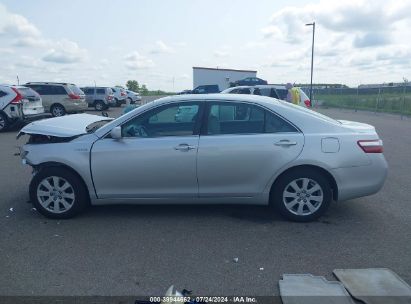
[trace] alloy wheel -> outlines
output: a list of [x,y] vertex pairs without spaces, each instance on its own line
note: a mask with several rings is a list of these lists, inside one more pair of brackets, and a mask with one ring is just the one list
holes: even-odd
[[54,106],[52,112],[53,116],[57,117],[65,115],[64,114],[64,108],[60,106]]
[[4,115],[0,115],[0,131],[4,129],[6,125],[6,122],[4,117],[2,116]]
[[292,181],[284,188],[283,195],[283,202],[288,211],[294,214],[299,216],[303,216],[310,215],[316,212],[321,206],[323,202],[324,198],[323,190],[319,184],[315,181],[309,178],[299,178]]
[[65,179],[61,177],[54,176],[50,176],[43,179],[39,184],[37,188],[37,197],[38,201],[43,208],[52,213],[59,214],[68,211],[72,207],[75,200],[75,193],[72,185]]

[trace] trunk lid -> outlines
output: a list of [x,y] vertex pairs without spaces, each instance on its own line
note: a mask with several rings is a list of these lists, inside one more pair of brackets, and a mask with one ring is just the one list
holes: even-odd
[[354,131],[358,133],[365,134],[377,134],[374,126],[364,123],[357,122],[345,120],[338,120],[342,125],[344,127]]
[[57,137],[71,137],[81,135],[87,133],[87,126],[91,125],[91,124],[103,121],[110,121],[114,119],[112,118],[97,115],[83,114],[75,114],[73,115],[69,115],[36,121],[29,124],[21,129],[17,136],[18,139],[21,135],[28,134],[34,135],[33,134]]

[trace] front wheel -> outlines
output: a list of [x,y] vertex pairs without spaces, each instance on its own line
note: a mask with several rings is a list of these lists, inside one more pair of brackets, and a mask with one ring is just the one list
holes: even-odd
[[30,198],[37,211],[48,218],[61,219],[70,218],[81,212],[88,204],[88,197],[86,188],[78,177],[73,173],[65,168],[57,167],[51,167],[43,169],[34,176],[30,184]]
[[297,169],[284,174],[275,185],[271,194],[271,201],[283,217],[293,221],[302,222],[307,222],[315,220],[325,213],[329,206],[332,200],[332,190],[329,182],[325,176],[319,172],[314,170],[303,169],[299,170]]

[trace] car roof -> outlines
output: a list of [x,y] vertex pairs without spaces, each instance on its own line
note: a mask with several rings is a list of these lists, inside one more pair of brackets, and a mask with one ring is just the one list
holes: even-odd
[[109,88],[111,87],[101,86],[84,86],[82,87],[80,88]]
[[42,85],[76,85],[72,83],[67,83],[53,82],[27,82],[25,85],[37,84]]
[[0,86],[4,87],[15,88],[20,89],[18,88],[22,89],[26,88],[27,89],[31,89],[27,87],[22,85],[16,85],[4,84],[0,84]]

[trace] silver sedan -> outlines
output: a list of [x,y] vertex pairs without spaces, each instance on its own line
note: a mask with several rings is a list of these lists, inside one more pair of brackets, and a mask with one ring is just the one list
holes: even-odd
[[[34,173],[29,189],[31,201],[40,213],[50,218],[68,218],[77,214],[88,205],[119,204],[243,204],[272,205],[282,216],[295,221],[311,221],[322,215],[333,201],[341,201],[374,194],[383,186],[387,173],[387,164],[383,155],[382,143],[374,127],[363,123],[335,120],[308,109],[270,98],[249,95],[210,94],[206,95],[183,95],[163,98],[142,106],[114,120],[106,117],[82,114],[53,118],[32,123],[23,128],[18,135],[29,134],[29,140],[21,149],[22,162],[33,167]],[[175,119],[182,110],[191,115],[182,119]]]

